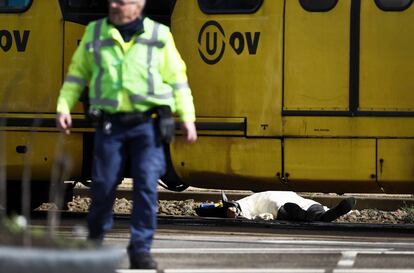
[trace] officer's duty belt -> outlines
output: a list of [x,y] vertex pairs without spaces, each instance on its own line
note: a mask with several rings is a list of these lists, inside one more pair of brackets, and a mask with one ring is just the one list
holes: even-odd
[[148,111],[146,112],[122,113],[115,113],[113,114],[103,113],[103,122],[107,122],[116,123],[120,124],[124,126],[135,126],[146,122],[151,119],[152,112]]

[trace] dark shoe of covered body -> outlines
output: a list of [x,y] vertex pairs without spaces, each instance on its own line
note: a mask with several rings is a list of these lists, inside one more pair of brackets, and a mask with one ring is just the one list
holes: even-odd
[[298,205],[294,203],[287,203],[282,206],[279,210],[278,217],[279,220],[302,221],[316,221],[331,222],[344,215],[350,211],[355,206],[356,202],[355,198],[350,197],[343,200],[330,210],[325,211],[322,205],[318,204],[313,205],[305,211]]
[[130,269],[158,269],[158,267],[157,262],[153,259],[151,254],[149,253],[140,253],[142,254],[130,255],[129,254],[130,265]]
[[344,199],[340,202],[334,207],[325,212],[322,216],[321,221],[328,222],[329,222],[333,221],[352,210],[356,203],[356,199],[352,197],[351,197]]

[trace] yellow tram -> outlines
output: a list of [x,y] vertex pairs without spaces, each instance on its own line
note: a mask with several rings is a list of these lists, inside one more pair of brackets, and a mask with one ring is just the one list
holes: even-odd
[[414,81],[412,75],[414,71],[414,6],[411,0],[321,0],[177,0],[172,17],[172,26],[177,44],[187,64],[191,87],[194,95],[201,136],[196,146],[185,146],[177,142],[173,145],[171,154],[175,170],[186,183],[202,187],[245,189],[285,189],[301,191],[414,193]]
[[[196,105],[199,140],[195,145],[183,145],[178,138],[169,149],[169,170],[163,181],[173,190],[183,190],[189,185],[207,188],[264,190],[275,189],[302,191],[414,193],[414,81],[411,77],[414,71],[414,7],[411,0],[148,0],[147,14],[158,21],[171,25],[177,45],[188,66],[189,79]],[[20,181],[29,150],[34,194],[40,187],[40,181],[49,181],[59,135],[54,125],[54,114],[57,95],[72,55],[78,44],[86,24],[105,15],[107,1],[93,0],[0,0],[0,127],[5,142],[2,146],[8,181]],[[90,170],[93,131],[85,120],[81,101],[74,112],[74,131],[64,142],[65,153],[72,159],[71,179],[86,181]]]

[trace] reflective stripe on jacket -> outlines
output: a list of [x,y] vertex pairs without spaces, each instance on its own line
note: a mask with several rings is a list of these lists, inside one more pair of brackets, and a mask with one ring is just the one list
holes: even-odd
[[186,67],[177,50],[171,33],[167,27],[148,18],[144,18],[144,33],[134,36],[133,45],[129,47],[123,40],[118,30],[105,18],[91,23],[87,27],[81,42],[72,59],[68,74],[62,87],[58,101],[57,111],[61,113],[69,113],[71,108],[75,105],[86,85],[89,85],[89,94],[91,107],[102,109],[108,112],[113,113],[122,111],[124,102],[133,107],[130,111],[145,111],[156,105],[169,105],[180,117],[184,121],[195,121],[195,114],[193,101],[186,74]]

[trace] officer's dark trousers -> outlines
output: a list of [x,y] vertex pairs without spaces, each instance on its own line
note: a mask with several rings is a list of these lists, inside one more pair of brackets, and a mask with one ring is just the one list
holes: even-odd
[[154,233],[156,228],[157,197],[157,180],[165,171],[165,160],[162,146],[157,146],[156,135],[152,120],[133,127],[127,127],[114,123],[110,134],[105,134],[101,129],[97,129],[95,136],[94,154],[92,176],[91,196],[92,201],[88,217],[89,239],[99,241],[103,240],[105,233],[111,228],[113,221],[112,210],[115,198],[115,192],[118,184],[122,178],[126,157],[131,161],[131,173],[133,180],[133,209],[131,217],[131,239],[128,251],[130,255],[137,255],[150,251]]

